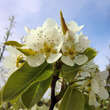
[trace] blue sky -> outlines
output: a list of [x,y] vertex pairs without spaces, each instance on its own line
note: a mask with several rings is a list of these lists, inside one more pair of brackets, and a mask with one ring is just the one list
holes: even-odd
[[47,18],[51,18],[55,19],[59,24],[60,22],[59,15],[59,11],[62,10],[64,14],[66,22],[67,21],[75,20],[79,24],[84,24],[85,26],[83,30],[84,34],[88,36],[91,41],[91,46],[95,48],[99,52],[98,55],[95,60],[97,64],[99,64],[102,70],[108,62],[106,56],[110,56],[110,52],[108,46],[110,43],[110,0],[2,0],[0,3],[0,35],[1,39],[0,42],[3,38],[3,36],[5,31],[5,27],[7,27],[8,21],[8,17],[14,15],[16,19],[16,25],[14,30],[13,31],[13,36],[9,39],[13,39],[18,40],[25,34],[24,27],[25,26],[27,26],[31,28],[35,28],[43,23]]

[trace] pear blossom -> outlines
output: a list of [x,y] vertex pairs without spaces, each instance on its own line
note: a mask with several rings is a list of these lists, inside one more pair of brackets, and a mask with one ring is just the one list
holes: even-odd
[[[104,100],[108,98],[109,96],[109,95],[106,89],[105,88],[103,81],[105,80],[100,79],[100,78],[99,74],[96,78],[95,76],[91,81],[91,91],[89,93],[89,105],[94,105],[95,107],[100,106],[100,105],[96,99],[96,93],[100,98],[102,100]],[[102,82],[101,83],[101,81],[102,81]]]
[[99,106],[99,105],[96,99],[96,95],[98,95],[101,100],[106,100],[109,96],[109,95],[106,89],[105,88],[106,84],[106,80],[108,76],[108,72],[106,71],[102,71],[104,72],[96,72],[96,74],[93,73],[92,76],[93,74],[91,81],[90,82],[91,86],[91,90],[89,94],[89,104],[92,105],[97,106],[95,107]]
[[67,31],[65,36],[64,34],[64,42],[62,48],[62,52],[63,54],[61,59],[64,64],[65,62],[65,64],[70,66],[74,66],[74,64],[82,65],[83,64],[87,62],[88,61],[88,57],[85,55],[83,55],[83,53],[89,46],[89,41],[87,37],[82,34],[78,35],[77,32],[79,32],[83,27],[84,26],[79,26],[78,28],[78,26],[75,22],[71,22],[67,25],[68,27],[68,31]]
[[88,74],[92,73],[92,74],[96,72],[98,69],[99,68],[98,65],[95,64],[93,60],[90,61],[86,64],[81,67],[81,71],[86,72],[90,73]]
[[100,105],[97,100],[96,97],[95,93],[92,91],[90,91],[89,94],[89,105],[92,105],[96,107],[100,106]]
[[79,32],[82,28],[83,30],[84,25],[78,26],[78,24],[74,21],[70,21],[67,25],[70,31],[74,32],[72,33],[76,33]]
[[82,53],[89,47],[90,41],[88,39],[88,37],[87,37],[82,34],[80,34],[79,37],[79,41],[80,42],[76,43],[75,48],[77,52]]
[[[109,96],[109,95],[105,87],[106,86],[106,82],[108,75],[108,71],[104,71],[100,72],[98,69],[98,67],[93,61],[89,61],[86,65],[82,66],[80,70],[81,71],[80,74],[80,78],[86,79],[86,78],[88,79],[83,81],[85,82],[83,83],[80,82],[80,86],[81,84],[83,88],[84,86],[87,91],[88,89],[89,95],[89,105],[92,105],[96,107],[100,106],[99,102],[97,100],[96,95],[102,100],[104,100],[108,98]],[[90,85],[88,88],[87,90],[87,85],[85,85],[89,83]]]
[[20,61],[25,59],[24,55],[20,52],[14,47],[7,47],[7,50],[9,55],[7,57],[6,55],[3,61],[4,66],[8,69],[9,69],[8,75],[9,77],[10,73],[14,72],[16,70],[20,67],[22,66],[23,62]]
[[57,25],[55,21],[51,19],[48,19],[43,25],[42,27],[38,27],[37,29],[33,29],[31,30],[27,28],[24,30],[26,30],[28,34],[25,38],[25,42],[26,48],[29,48],[35,51],[36,53],[36,54],[31,56],[27,56],[27,63],[28,61],[29,65],[34,66],[38,66],[45,62],[45,60],[49,63],[53,63],[57,61],[62,55],[60,51],[63,43],[63,39],[62,36],[58,30]]
[[106,84],[106,80],[108,76],[108,72],[106,71],[102,71],[104,72],[97,72],[96,75],[94,75],[91,81],[91,88],[94,92],[95,93],[102,99],[106,99],[110,96],[109,95],[106,89],[105,88]]

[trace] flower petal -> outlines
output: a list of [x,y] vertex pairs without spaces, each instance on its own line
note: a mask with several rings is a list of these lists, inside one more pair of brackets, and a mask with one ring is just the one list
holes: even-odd
[[100,72],[101,79],[106,80],[109,75],[109,72],[107,71],[102,71],[104,72]]
[[74,62],[79,65],[81,65],[87,62],[88,61],[88,57],[85,55],[79,55],[75,57]]
[[55,20],[48,18],[50,19],[48,19],[44,22],[43,27],[45,29],[50,28],[57,27],[57,25],[56,21],[53,21]]
[[33,67],[35,67],[39,66],[45,62],[45,58],[44,55],[38,54],[34,56],[28,56],[26,60],[27,60],[28,64]]
[[79,26],[78,25],[76,22],[72,21],[70,22],[69,22],[68,26],[70,30],[74,32],[75,33],[80,31],[84,26],[83,25]]
[[68,56],[62,56],[61,61],[65,64],[70,66],[74,66],[74,61]]
[[100,87],[100,90],[98,94],[99,95],[101,99],[106,99],[110,96],[109,95],[107,91],[104,87]]
[[58,54],[52,54],[48,57],[47,62],[49,63],[53,63],[57,61],[62,55],[61,53],[56,53]]
[[94,90],[94,93],[98,94],[100,90],[99,84],[98,84],[97,80],[93,78],[91,81],[91,88],[93,92]]
[[97,107],[101,105],[97,102],[95,94],[93,91],[90,91],[89,96],[89,105],[95,105],[93,106]]

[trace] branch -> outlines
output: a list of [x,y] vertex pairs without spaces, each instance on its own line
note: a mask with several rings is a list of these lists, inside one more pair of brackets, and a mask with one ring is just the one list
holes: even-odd
[[57,102],[59,102],[63,96],[67,88],[67,85],[65,81],[62,81],[62,84],[60,92],[56,97]]
[[[14,24],[14,17],[13,15],[10,19],[9,17],[10,23],[9,27],[6,33],[6,37],[3,38],[5,38],[5,42],[9,40],[8,39],[11,33],[12,28]],[[4,45],[3,44],[2,50],[0,56],[0,62],[2,60],[3,56],[3,55],[5,51],[6,46]]]
[[49,110],[53,110],[54,107],[57,102],[55,94],[55,89],[56,83],[59,78],[58,79],[58,74],[57,74],[53,76],[53,79],[51,85],[51,104]]

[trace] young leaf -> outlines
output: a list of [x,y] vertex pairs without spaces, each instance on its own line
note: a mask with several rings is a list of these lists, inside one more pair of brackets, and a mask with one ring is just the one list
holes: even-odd
[[66,108],[68,100],[70,96],[71,91],[71,87],[68,87],[64,95],[60,105],[59,110],[68,110]]
[[77,66],[73,67],[71,67],[63,64],[61,70],[61,74],[63,78],[67,81],[72,81],[76,75],[76,74],[78,67],[79,66],[75,67]]
[[2,98],[3,92],[3,88],[1,88],[0,91],[0,106],[2,103],[3,99]]
[[[31,84],[32,84],[32,82],[37,80],[38,78],[39,80],[40,81],[45,80],[49,78],[52,74],[53,72],[52,67],[53,66],[48,64],[46,63],[45,63],[38,67],[30,67],[26,62],[22,67],[13,73],[9,78],[7,82],[4,87],[3,92],[3,101],[5,101],[13,99],[20,94]],[[41,76],[43,77],[40,77]]]
[[94,106],[90,106],[88,102],[89,102],[89,98],[86,94],[85,97],[85,109],[83,110],[95,110],[95,107]]
[[8,41],[3,44],[10,46],[21,47],[25,45],[19,43],[16,41]]
[[0,106],[2,102],[2,92],[0,90]]
[[31,49],[27,49],[17,48],[17,50],[18,50],[22,53],[27,56],[34,55],[37,53]]
[[65,94],[63,98],[61,103],[60,108],[59,110],[84,110],[85,100],[85,98],[83,94],[77,90],[70,87]]
[[93,59],[97,54],[97,53],[94,49],[90,48],[87,48],[84,53],[87,57],[88,57],[89,61]]
[[68,29],[64,19],[62,11],[60,11],[60,17],[62,30],[64,35],[65,35]]
[[50,84],[51,80],[51,78],[48,79],[41,82],[37,82],[33,84],[23,93],[22,97],[22,101],[24,105],[28,108],[30,108],[35,104],[40,101],[40,100],[48,88]]

